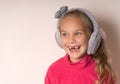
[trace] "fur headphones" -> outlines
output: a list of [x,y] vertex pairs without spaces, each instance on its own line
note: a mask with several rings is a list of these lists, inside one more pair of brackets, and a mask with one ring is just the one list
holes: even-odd
[[67,6],[62,6],[64,7],[61,7],[59,11],[56,12],[55,17],[56,18],[58,19],[57,30],[55,34],[56,41],[58,45],[62,48],[61,40],[59,28],[59,25],[62,18],[65,14],[73,10],[77,10],[81,12],[82,12],[89,17],[93,25],[93,31],[91,35],[88,43],[88,47],[87,54],[90,54],[88,55],[93,54],[97,51],[97,50],[101,42],[102,36],[100,32],[100,30],[96,20],[92,14],[86,10],[81,8],[69,9],[69,11]]

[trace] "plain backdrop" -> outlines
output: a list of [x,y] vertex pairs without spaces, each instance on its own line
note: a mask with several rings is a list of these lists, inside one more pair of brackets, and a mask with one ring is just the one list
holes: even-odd
[[99,25],[103,28],[107,35],[106,41],[109,48],[111,52],[112,60],[112,65],[117,75],[117,84],[120,84],[120,65],[119,67],[120,61],[120,30],[120,0],[0,0],[0,84],[44,84],[44,80],[45,74],[50,64],[54,62],[56,60],[65,55],[65,54],[64,50],[58,47],[55,40],[54,35],[56,31],[56,25],[57,21],[54,17],[55,12],[62,6],[65,5],[69,6],[69,8],[77,7],[82,8],[84,8],[88,10],[95,16],[98,21]]

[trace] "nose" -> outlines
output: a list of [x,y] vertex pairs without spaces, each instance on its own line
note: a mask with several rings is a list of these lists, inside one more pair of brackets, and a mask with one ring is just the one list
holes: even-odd
[[69,43],[75,43],[76,41],[74,36],[70,36],[69,39]]

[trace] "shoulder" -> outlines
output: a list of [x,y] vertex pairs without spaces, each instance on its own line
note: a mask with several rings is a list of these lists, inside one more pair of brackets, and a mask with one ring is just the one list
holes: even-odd
[[45,80],[46,84],[52,84],[50,83],[55,84],[55,80],[54,80],[56,76],[59,72],[59,70],[58,72],[60,65],[61,67],[62,60],[63,62],[64,57],[60,58],[51,64],[48,69],[46,73]]
[[62,67],[63,64],[64,66],[64,58],[66,57],[62,57],[60,58],[54,62],[49,66],[48,70],[53,70],[51,71],[56,70]]

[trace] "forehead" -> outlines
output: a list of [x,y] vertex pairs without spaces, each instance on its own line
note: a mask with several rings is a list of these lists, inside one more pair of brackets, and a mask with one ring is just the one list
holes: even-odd
[[90,28],[87,28],[86,24],[83,22],[81,18],[75,16],[73,17],[66,17],[61,20],[60,25],[60,30],[88,30]]

